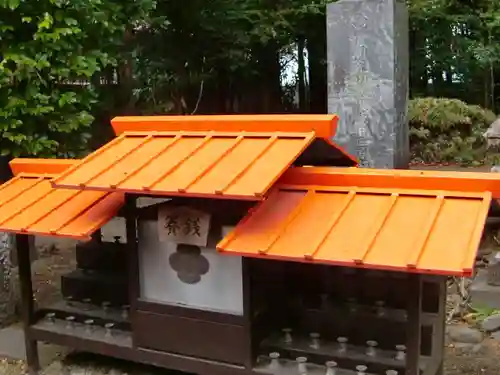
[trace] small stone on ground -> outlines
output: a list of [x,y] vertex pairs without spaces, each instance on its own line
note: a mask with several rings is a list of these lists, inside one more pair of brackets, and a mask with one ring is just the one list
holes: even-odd
[[492,335],[490,337],[495,340],[498,341],[500,341],[500,331],[497,331],[490,334]]
[[488,317],[484,319],[481,325],[482,329],[487,332],[491,332],[496,331],[500,329],[500,312],[499,314],[495,314]]
[[476,344],[480,343],[483,339],[483,334],[479,330],[471,328],[466,326],[458,325],[452,325],[447,328],[448,335],[452,341],[462,343],[472,344]]

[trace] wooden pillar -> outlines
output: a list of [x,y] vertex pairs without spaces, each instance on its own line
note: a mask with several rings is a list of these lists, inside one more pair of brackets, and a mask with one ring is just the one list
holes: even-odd
[[438,290],[438,306],[436,313],[436,317],[433,323],[432,330],[432,343],[431,348],[432,348],[430,361],[426,365],[425,369],[422,373],[422,375],[443,375],[444,359],[445,332],[446,330],[446,306],[447,284],[447,277],[438,277],[433,283]]
[[124,211],[125,213],[126,235],[127,248],[128,292],[130,308],[129,317],[130,320],[134,347],[136,341],[134,338],[136,334],[134,330],[134,323],[136,320],[137,302],[140,296],[140,286],[139,263],[138,246],[137,223],[137,216],[136,197],[128,194],[126,194]]
[[101,243],[102,241],[102,233],[101,229],[99,229],[95,231],[91,236],[92,241],[96,242],[97,243]]
[[244,257],[242,257],[242,270],[243,298],[243,307],[245,323],[244,322],[246,340],[247,342],[246,353],[245,366],[247,370],[251,370],[254,365],[254,361],[256,350],[256,343],[253,339],[252,331],[253,313],[253,307],[251,304],[251,280],[250,276],[251,260]]
[[442,279],[439,283],[439,303],[438,314],[436,322],[433,327],[433,331],[432,354],[433,360],[437,361],[437,368],[435,372],[436,375],[443,375],[444,371],[444,349],[445,343],[446,321],[446,308],[447,286],[447,278],[442,276]]
[[409,276],[408,301],[407,312],[408,316],[407,325],[407,358],[405,375],[419,375],[420,350],[421,346],[421,335],[422,285],[421,275],[417,274],[412,274]]
[[25,345],[28,368],[30,373],[36,373],[39,369],[39,361],[37,341],[30,338],[30,326],[35,323],[35,315],[31,271],[30,250],[30,245],[29,236],[25,235],[16,235],[16,247],[18,263],[21,304],[21,311],[25,340]]

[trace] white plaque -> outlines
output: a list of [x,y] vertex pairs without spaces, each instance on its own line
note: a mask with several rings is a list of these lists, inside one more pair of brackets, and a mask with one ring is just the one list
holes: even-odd
[[166,205],[159,208],[158,213],[158,234],[160,242],[171,242],[179,244],[183,244],[206,247],[207,241],[210,225],[211,215],[207,213],[187,207],[170,206]]

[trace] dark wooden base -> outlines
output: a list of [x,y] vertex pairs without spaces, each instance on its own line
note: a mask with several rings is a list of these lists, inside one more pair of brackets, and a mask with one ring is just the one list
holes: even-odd
[[[268,368],[269,362],[264,356],[258,358],[254,367],[250,369],[240,366],[188,356],[137,347],[133,346],[131,333],[124,331],[115,331],[111,338],[105,336],[104,330],[96,328],[90,335],[83,326],[77,326],[68,330],[65,322],[50,323],[46,321],[42,321],[35,324],[28,329],[28,336],[33,340],[48,342],[63,346],[69,347],[82,352],[94,353],[128,361],[196,374],[211,375],[253,375],[262,374],[273,375],[272,371]],[[338,361],[340,368],[353,370],[355,366],[366,359],[359,355],[346,355]],[[420,357],[420,368],[421,374],[435,374],[440,364],[427,357]],[[295,375],[297,370],[295,360],[280,360],[284,370],[283,374]],[[308,367],[308,375],[323,375],[325,371],[325,366],[310,363]],[[390,367],[400,370],[402,369],[393,361],[389,359],[384,363],[384,368]],[[369,366],[370,374],[382,374],[384,370],[380,367]],[[304,355],[305,351],[293,347],[289,353],[297,356]]]
[[[266,374],[273,375],[269,368],[269,360],[265,353],[276,352],[281,353],[281,362],[284,370],[280,374],[295,375],[297,370],[294,358],[302,356],[308,357],[308,375],[324,375],[326,369],[323,365],[326,361],[335,360],[341,369],[354,370],[358,364],[368,364],[369,374],[384,374],[387,369],[397,369],[401,375],[405,373],[406,362],[395,360],[395,351],[379,350],[376,358],[369,357],[364,353],[365,347],[350,346],[347,353],[339,353],[336,343],[322,342],[321,347],[317,349],[309,348],[310,340],[296,335],[292,344],[283,344],[281,334],[267,338],[260,344],[259,351],[264,355],[258,356],[252,368],[201,357],[195,353],[188,355],[175,353],[175,349],[145,347],[136,340],[128,329],[113,329],[111,336],[100,323],[107,322],[112,314],[107,313],[89,329],[80,321],[69,326],[67,320],[56,318],[54,322],[44,318],[27,328],[27,336],[29,342],[36,345],[36,341],[48,342],[82,351],[169,369],[204,375],[255,374]],[[419,356],[419,374],[425,375],[438,374],[442,364],[437,357]],[[41,317],[45,311],[55,311],[59,314],[67,312],[74,316],[81,311],[76,307],[68,307],[63,303],[54,305],[51,309],[40,310],[36,315]],[[182,346],[184,339],[174,340],[185,333],[182,327],[183,332],[163,331],[163,337],[170,335],[174,339],[161,341],[161,345],[167,343],[177,342]],[[206,352],[200,354],[203,356],[220,354],[219,349],[212,350],[205,348]],[[210,342],[205,336],[200,341]],[[150,338],[146,337],[147,343],[151,343]],[[120,320],[121,316],[115,316],[116,320]],[[163,318],[168,315],[157,314]],[[154,340],[161,336],[155,335]],[[153,320],[153,325],[159,325]],[[227,358],[227,354],[220,357]]]
[[[387,370],[397,370],[400,374],[404,373],[406,366],[406,360],[396,360],[396,351],[377,348],[377,352],[376,357],[369,356],[365,353],[366,349],[366,345],[360,345],[360,346],[349,344],[347,352],[339,352],[337,342],[322,342],[319,348],[314,349],[309,346],[310,342],[309,338],[302,338],[295,335],[292,343],[287,345],[282,342],[282,335],[275,335],[264,340],[259,349],[264,353],[269,353],[276,352],[280,353],[283,358],[294,359],[301,356],[305,357],[311,362],[319,364],[323,364],[329,361],[334,361],[342,368],[354,370],[357,365],[367,365],[369,374],[385,374]],[[431,359],[427,356],[420,356],[419,363],[420,370],[423,371],[427,368]]]
[[241,366],[234,365],[171,353],[157,351],[133,346],[131,333],[124,331],[114,333],[113,338],[106,338],[103,331],[95,331],[90,335],[86,333],[84,327],[78,327],[67,329],[64,322],[51,324],[46,321],[42,321],[30,327],[27,332],[30,339],[40,341],[48,342],[86,352],[94,353],[131,361],[185,372],[208,375],[225,375],[252,374],[253,370],[248,370]]
[[[50,323],[46,321],[42,321],[29,328],[28,334],[32,340],[49,342],[59,345],[73,348],[79,351],[93,353],[159,367],[191,373],[207,375],[272,374],[268,366],[269,362],[263,357],[259,358],[254,368],[250,369],[240,366],[167,352],[159,351],[133,346],[131,332],[121,331],[116,331],[111,338],[105,336],[104,330],[97,328],[90,334],[85,331],[85,327],[79,326],[68,329],[65,322]],[[341,367],[353,370],[362,358],[355,355],[346,357],[338,362]],[[281,363],[286,370],[285,374],[296,375],[296,365],[293,360],[282,360]],[[310,375],[323,375],[326,369],[322,365],[308,364]],[[421,370],[425,370],[430,362],[429,358],[421,357]],[[388,360],[385,366],[400,369],[394,361]],[[304,351],[291,349],[292,353],[297,356],[304,355]],[[369,366],[373,373],[381,373],[381,368]]]
[[139,311],[136,316],[134,342],[139,346],[167,352],[181,353],[208,359],[243,365],[245,361],[245,348],[246,344],[244,327],[220,323],[204,321],[197,319]]

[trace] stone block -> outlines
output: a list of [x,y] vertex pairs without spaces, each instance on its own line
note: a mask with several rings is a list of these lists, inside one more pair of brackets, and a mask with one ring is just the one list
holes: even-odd
[[409,160],[409,133],[407,119],[407,105],[409,86],[408,14],[404,2],[396,0],[341,0],[327,5],[328,112],[340,115],[340,119],[334,140],[347,151],[358,158],[362,167],[387,168],[407,168]]

